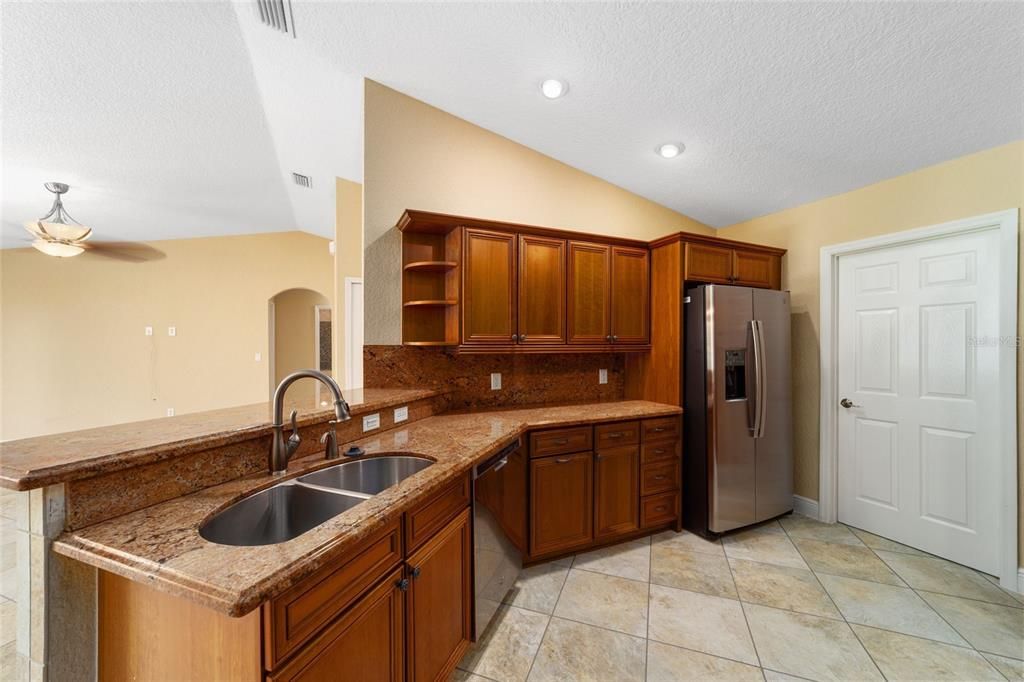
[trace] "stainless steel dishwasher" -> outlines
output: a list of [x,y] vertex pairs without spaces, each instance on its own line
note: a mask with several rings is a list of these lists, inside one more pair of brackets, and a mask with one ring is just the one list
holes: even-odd
[[[478,639],[491,621],[509,590],[513,588],[522,567],[522,554],[509,535],[509,527],[520,523],[520,519],[514,517],[520,507],[525,511],[525,499],[522,505],[507,503],[510,495],[525,494],[525,486],[516,485],[520,473],[516,465],[510,466],[510,457],[514,457],[521,444],[519,438],[474,468],[473,478],[474,595],[475,599],[474,639]],[[521,522],[525,524],[525,515]],[[525,481],[525,470],[522,475]]]

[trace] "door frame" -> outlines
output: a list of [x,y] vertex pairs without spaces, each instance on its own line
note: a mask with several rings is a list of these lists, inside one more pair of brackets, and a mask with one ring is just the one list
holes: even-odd
[[356,298],[363,299],[363,277],[344,277],[344,318],[345,332],[343,341],[344,363],[344,386],[348,389],[363,389],[363,356],[364,338],[362,333],[356,338],[354,331],[354,321],[353,311]]
[[1018,568],[1017,384],[1018,238],[1018,209],[1014,208],[935,225],[822,247],[820,253],[820,402],[819,519],[827,523],[836,523],[838,515],[838,449],[837,445],[838,389],[836,360],[837,352],[838,273],[839,257],[897,246],[903,246],[967,233],[999,230],[1000,254],[999,286],[1001,291],[1013,294],[1001,297],[999,309],[999,363],[1001,380],[999,390],[1000,449],[1002,466],[1000,550],[1000,582],[1003,587],[1024,592],[1024,571]]

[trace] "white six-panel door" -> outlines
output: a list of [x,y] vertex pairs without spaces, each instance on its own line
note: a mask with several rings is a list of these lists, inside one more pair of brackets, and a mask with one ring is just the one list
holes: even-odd
[[853,404],[839,408],[837,424],[839,521],[993,574],[999,574],[1000,488],[998,305],[999,233],[990,230],[839,257],[837,339],[838,395]]

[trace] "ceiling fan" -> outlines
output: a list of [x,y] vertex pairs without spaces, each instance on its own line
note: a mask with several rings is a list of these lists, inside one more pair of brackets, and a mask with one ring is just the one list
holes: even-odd
[[61,196],[69,191],[69,185],[58,182],[48,182],[43,186],[56,197],[49,212],[41,218],[26,223],[25,228],[33,236],[32,247],[47,255],[62,258],[69,258],[79,255],[88,250],[99,255],[120,260],[136,262],[159,259],[164,257],[164,253],[146,244],[127,242],[86,243],[93,233],[92,229],[81,224],[69,215],[63,205]]

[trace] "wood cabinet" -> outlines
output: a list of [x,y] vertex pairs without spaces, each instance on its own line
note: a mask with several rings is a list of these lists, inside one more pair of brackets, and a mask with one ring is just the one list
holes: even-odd
[[603,344],[611,342],[611,246],[588,242],[568,241],[568,282],[567,286],[568,340],[569,344]]
[[336,621],[293,659],[276,672],[267,676],[268,682],[321,682],[325,680],[376,680],[398,682],[404,678],[405,654],[404,636],[405,594],[401,588],[402,572],[398,570],[392,573],[353,608]]
[[[407,597],[408,679],[414,682],[446,679],[462,656],[472,639],[472,551],[470,509],[465,509],[461,514],[407,559],[408,587]],[[374,679],[371,677],[357,677],[335,676],[334,679]]]
[[732,249],[704,244],[686,244],[685,249],[685,279],[689,281],[699,281],[713,283],[730,283],[733,271],[733,253]]
[[685,246],[685,263],[684,280],[691,282],[718,283],[767,288],[779,288],[781,284],[781,255],[777,250],[759,249],[753,246],[698,243],[688,242]]
[[778,266],[778,259],[771,255],[766,253],[738,250],[734,250],[733,255],[733,283],[739,285],[766,288],[778,288],[776,281],[780,275],[776,270]]
[[467,229],[464,234],[463,269],[462,343],[483,344],[509,344],[514,342],[517,331],[516,281],[517,241],[515,234],[485,230]]
[[623,446],[599,450],[595,456],[594,533],[595,539],[602,539],[634,531],[639,528],[639,489],[638,482],[639,460],[639,445],[627,445]]
[[589,452],[567,455],[555,455],[530,460],[531,495],[530,552],[533,556],[567,550],[590,543],[593,535],[593,454]]
[[563,344],[565,340],[566,318],[565,314],[566,260],[566,240],[527,235],[519,235],[518,288],[518,343],[534,345],[541,344]]
[[636,249],[615,246],[611,250],[611,340],[613,344],[646,344],[649,340],[649,310],[650,302],[649,283],[649,251],[645,249]]

